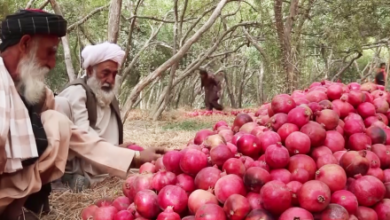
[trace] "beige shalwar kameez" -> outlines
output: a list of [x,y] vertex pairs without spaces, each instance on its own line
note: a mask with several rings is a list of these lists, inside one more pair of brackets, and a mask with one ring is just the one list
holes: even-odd
[[[72,85],[63,90],[61,93],[56,96],[57,109],[64,114],[76,125],[81,129],[88,132],[96,137],[99,137],[114,145],[118,146],[119,134],[118,124],[115,114],[109,106],[106,107],[96,106],[97,110],[97,118],[95,126],[95,129],[92,128],[88,119],[88,112],[86,106],[86,101],[87,97],[85,89],[80,85]],[[66,173],[79,174],[87,177],[91,184],[93,184],[103,180],[107,177],[107,173],[96,167],[92,166],[92,164],[74,154],[69,154],[68,163],[66,169]]]
[[135,153],[128,149],[116,147],[105,140],[80,129],[76,126],[65,116],[54,109],[55,104],[53,94],[49,89],[47,89],[46,102],[41,116],[43,125],[47,135],[49,145],[43,154],[36,163],[32,165],[14,173],[0,175],[0,215],[8,205],[16,199],[23,198],[39,191],[42,185],[58,179],[64,174],[68,153],[76,156],[91,164],[103,172],[108,173],[113,176],[124,178],[126,177]]

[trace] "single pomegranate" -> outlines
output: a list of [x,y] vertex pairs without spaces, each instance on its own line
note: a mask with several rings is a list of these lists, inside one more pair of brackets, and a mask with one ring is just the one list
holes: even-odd
[[316,180],[312,180],[303,184],[301,188],[298,192],[298,198],[300,206],[301,207],[311,212],[319,212],[325,210],[329,203],[331,198],[331,192],[329,188],[326,184],[321,181]]
[[356,133],[352,135],[351,135],[348,140],[348,148],[351,150],[358,151],[363,150],[367,150],[371,149],[372,142],[370,137],[368,136],[364,133]]
[[385,182],[385,184],[384,184],[386,189],[386,193],[384,198],[389,199],[390,199],[390,182]]
[[[287,122],[287,114],[283,113],[278,113],[274,115],[269,119],[267,125],[275,131],[277,131],[281,126]],[[250,133],[249,131],[248,133]]]
[[176,185],[179,186],[187,192],[187,195],[195,190],[195,186],[194,179],[190,176],[186,174],[178,174],[180,175],[176,176],[177,181]]
[[251,207],[249,203],[248,199],[241,195],[236,194],[232,194],[226,201],[223,207],[224,210],[228,218],[228,219],[235,220],[240,220],[244,219],[251,210]]
[[389,123],[389,121],[386,115],[386,113],[377,113],[376,115],[379,119],[381,121],[386,125],[390,124]]
[[[277,132],[277,133],[280,137],[281,141],[284,143],[286,138],[292,133],[296,131],[299,131],[299,127],[297,125],[290,123],[286,123],[282,125]],[[301,130],[301,132],[303,128],[309,124],[304,125]],[[303,133],[305,133],[304,131]],[[309,123],[310,125],[310,122]]]
[[390,169],[387,169],[383,170],[384,174],[384,182],[390,182]]
[[243,179],[245,187],[253,192],[258,193],[259,193],[263,185],[270,181],[271,181],[271,175],[266,170],[259,167],[250,167],[246,172]]
[[99,208],[95,210],[93,218],[95,220],[109,220],[113,219],[116,214],[118,211],[115,207],[111,206],[106,206],[102,207],[99,207]]
[[330,149],[333,153],[339,151],[341,151],[345,149],[345,140],[344,138],[339,132],[335,131],[327,131],[326,133],[326,137],[324,143],[324,145]]
[[321,168],[323,166],[327,164],[338,164],[338,160],[331,154],[326,154],[318,158],[316,162],[317,166],[317,168]]
[[210,153],[211,161],[218,166],[222,166],[225,162],[227,160],[234,157],[234,155],[230,149],[225,145],[221,144],[223,145],[220,145],[211,149]]
[[390,146],[386,146],[382,144],[374,144],[371,149],[378,157],[380,161],[381,167],[382,169],[386,169],[390,167]]
[[223,137],[223,139],[227,142],[231,142],[233,138],[234,134],[233,135],[233,131],[229,130],[220,130],[218,134]]
[[152,189],[159,191],[164,187],[167,185],[175,185],[177,181],[176,176],[174,173],[167,171],[161,170],[155,174],[154,175],[151,181]]
[[173,206],[173,210],[178,213],[182,213],[186,208],[187,207],[188,197],[186,193],[181,187],[172,185],[167,185],[169,186],[165,186],[159,193],[158,196],[158,204],[162,210],[164,210],[169,206]]
[[239,132],[237,133],[233,136],[231,143],[232,141],[232,144],[237,145],[238,140],[240,139],[242,135],[247,134],[243,132]]
[[209,191],[198,189],[191,193],[188,199],[188,208],[191,214],[195,214],[200,207],[205,204],[217,204],[218,206],[218,201],[214,194],[213,195],[212,190],[207,190]]
[[225,144],[226,146],[226,140],[219,134],[215,134],[208,136],[203,142],[203,146],[211,149],[222,144]]
[[228,123],[226,121],[222,120],[220,121],[219,121],[214,125],[213,129],[214,131],[218,130],[219,127],[224,126],[228,127]]
[[226,145],[234,155],[237,154],[238,150],[236,145],[233,144],[228,142]]
[[289,190],[291,193],[292,201],[292,205],[297,206],[299,205],[299,203],[297,195],[298,192],[302,186],[302,183],[297,181],[292,181],[286,184],[286,185]]
[[311,109],[314,114],[316,114],[318,112],[323,110],[323,106],[319,105],[320,104],[316,102],[312,102],[308,104],[309,108]]
[[134,216],[131,211],[127,210],[120,210],[122,211],[117,212],[114,216],[113,220],[133,220],[134,218]]
[[312,115],[311,116],[311,111],[308,110],[300,106],[297,107],[293,109],[288,113],[287,120],[288,123],[292,123],[297,125],[300,128],[309,122]]
[[350,91],[348,95],[348,102],[355,107],[358,107],[361,103],[365,102],[366,98],[365,94],[363,92],[354,90],[352,91]]
[[306,210],[302,208],[296,207],[292,207],[283,212],[282,214],[279,218],[279,220],[293,220],[297,219],[314,220],[314,218],[312,214]]
[[367,173],[370,166],[370,162],[366,157],[366,151],[349,151],[344,154],[341,158],[340,162],[340,166],[341,166],[345,169],[347,176],[352,177],[353,177],[358,174],[364,175]]
[[362,103],[357,107],[357,111],[359,114],[360,115],[364,118],[366,118],[370,116],[375,116],[376,112],[375,107],[372,103],[367,102],[363,102],[365,103]]
[[157,218],[157,220],[181,220],[180,215],[179,215],[173,211],[173,207],[169,206],[163,211],[165,212],[160,213]]
[[166,170],[174,173],[175,174],[180,174],[181,172],[180,165],[180,161],[182,157],[183,153],[179,151],[170,151],[163,155],[163,163]]
[[367,175],[369,175],[373,176],[377,178],[381,181],[383,182],[384,180],[384,174],[382,169],[378,168],[370,168],[367,173]]
[[378,219],[381,220],[385,220],[390,219],[390,199],[383,199],[382,201],[377,204],[374,208],[378,216]]
[[244,173],[245,175],[246,169],[244,164],[240,159],[234,158],[229,158],[223,165],[222,170],[228,174],[234,174],[240,177],[243,177]]
[[286,184],[288,184],[291,180],[291,172],[286,169],[275,169],[270,172],[271,178],[271,180],[278,180]]
[[349,120],[356,120],[363,121],[363,119],[359,114],[355,113],[351,113],[353,112],[349,113],[347,117],[344,118],[344,122],[348,121]]
[[348,88],[351,90],[360,90],[361,85],[359,83],[353,82],[349,84],[348,83]]
[[306,154],[310,152],[310,145],[311,147],[310,139],[307,135],[301,132],[297,131],[292,133],[286,138],[285,143],[285,145],[290,154],[290,155],[301,154]]
[[251,192],[249,192],[246,197],[247,198],[249,203],[252,210],[259,209],[265,209],[262,206],[262,200],[260,194]]
[[375,107],[377,113],[386,113],[389,109],[389,104],[386,99],[387,98],[376,98],[375,100],[374,98],[373,104]]
[[312,179],[308,171],[302,168],[298,168],[296,169],[292,172],[291,173],[291,180],[294,181],[298,181],[302,183],[304,183]]
[[288,170],[294,175],[294,171],[299,168],[301,168],[306,171],[307,171],[309,179],[314,179],[316,168],[316,164],[314,160],[310,157],[306,155],[300,154],[296,155],[295,155],[290,158],[290,162],[288,166]]
[[[252,165],[254,161],[251,157],[245,156],[241,156],[239,159],[243,162],[246,169],[248,169]],[[264,162],[265,164],[265,159]],[[260,161],[260,158],[259,159]]]
[[129,176],[123,184],[122,187],[123,194],[130,199],[131,199],[131,203],[134,195],[132,194],[133,190],[133,184],[136,177],[137,179],[137,175],[132,175],[130,176]]
[[321,146],[321,147],[314,148],[311,153],[312,158],[315,160],[316,160],[320,157],[327,154],[332,154],[332,152],[329,148],[325,146]]
[[365,131],[365,126],[363,121],[350,119],[350,120],[345,121],[344,130],[345,134],[348,136],[350,136],[356,133],[364,133]]
[[310,138],[310,142],[312,147],[317,147],[322,146],[326,138],[326,130],[320,124],[316,122],[310,121],[310,122],[303,126],[300,131],[305,134]]
[[201,170],[207,166],[207,157],[203,152],[193,149],[188,149],[182,156],[182,157],[180,161],[180,167],[183,172],[190,175],[195,175]]
[[327,95],[330,100],[332,100],[339,99],[342,95],[344,91],[343,92],[343,88],[342,86],[337,84],[332,84],[334,85],[329,86],[327,90]]
[[215,185],[218,180],[220,179],[221,175],[221,171],[216,167],[207,167],[203,169],[196,175],[196,176],[194,180],[195,185],[197,189],[201,189],[206,190],[210,188],[214,188]]
[[160,212],[158,203],[158,197],[156,193],[151,190],[142,190],[138,192],[137,193],[134,199],[134,204],[136,205],[136,209],[138,213],[140,213],[143,217],[148,218],[156,218],[159,213]]
[[127,197],[132,198],[134,198],[136,194],[137,193],[142,190],[145,190],[152,189],[152,184],[151,184],[153,176],[152,174],[141,174],[137,176],[130,187],[130,196]]
[[329,205],[321,214],[321,220],[349,220],[350,218],[348,211],[342,206],[338,204],[329,204]]
[[217,220],[215,219],[222,220],[226,220],[226,216],[224,210],[219,206],[215,204],[206,204],[202,206],[201,206],[196,213],[195,218],[195,220]]
[[112,203],[112,207],[113,205],[118,211],[125,210],[128,208],[132,201],[127,197],[125,196],[121,196],[117,197]]
[[316,113],[316,120],[319,124],[323,125],[325,129],[329,130],[333,130],[334,129],[338,126],[339,122],[339,117],[335,111],[333,111],[335,110],[325,109],[321,111]]
[[243,125],[242,126],[239,130],[241,132],[247,133],[251,133],[255,128],[259,126],[256,122],[249,122]]
[[354,108],[353,107],[350,103],[347,102],[346,98],[344,98],[344,94],[340,99],[334,100],[332,102],[333,110],[334,110],[339,113],[339,117],[342,118],[343,118],[347,117],[349,113],[353,111]]
[[266,131],[258,136],[258,140],[260,145],[262,149],[262,152],[265,152],[266,148],[271,145],[276,143],[281,142],[281,139],[277,132],[270,131]]
[[271,106],[273,112],[276,113],[286,113],[286,114],[291,110],[296,107],[296,103],[294,101],[290,96],[285,94],[280,94],[282,95],[277,95],[272,99]]
[[356,217],[360,220],[378,220],[378,216],[374,210],[370,208],[362,206],[359,206],[356,213]]
[[381,122],[377,115],[373,116],[371,116],[364,119],[364,123],[366,127],[369,127],[373,125],[374,124]]
[[387,136],[385,130],[377,126],[371,126],[366,130],[366,134],[371,138],[372,144],[385,144],[387,139]]
[[205,139],[209,136],[214,134],[214,132],[210,130],[204,129],[205,130],[200,130],[200,131],[196,133],[194,140],[194,144],[198,145],[202,144]]
[[267,183],[261,188],[261,190],[260,194],[263,202],[263,207],[267,210],[274,214],[278,214],[278,215],[282,213],[286,210],[291,207],[292,201],[291,194],[289,190],[286,185],[283,182],[275,180]]
[[243,180],[239,177],[236,175],[230,174],[220,178],[216,183],[214,192],[219,202],[224,203],[229,197],[230,196],[234,194],[239,194],[245,196],[246,192]]
[[325,91],[315,90],[313,90],[306,94],[306,98],[311,102],[319,102],[323,100],[327,100],[328,99],[327,95]]
[[290,158],[288,150],[279,143],[273,145],[271,145],[266,149],[265,154],[265,161],[270,167],[275,169],[278,168],[283,168],[287,166],[289,162]]
[[368,176],[363,176],[359,174],[354,178],[357,180],[351,182],[349,186],[349,191],[351,191],[356,197],[359,203],[359,205],[369,207],[374,205],[383,199],[386,191],[384,184],[378,179],[375,177],[367,175]]
[[237,115],[233,123],[233,125],[232,129],[234,132],[238,132],[241,127],[245,124],[249,122],[253,122],[253,121],[252,117],[247,114],[243,113],[241,113]]
[[83,209],[80,215],[80,217],[84,220],[93,219],[91,218],[95,215],[94,214],[99,207],[95,205],[91,205]]
[[246,220],[275,220],[275,218],[267,211],[259,209],[254,209],[249,213],[245,219]]
[[316,173],[316,180],[318,180],[325,183],[329,188],[332,192],[333,192],[344,189],[347,183],[347,177],[345,172],[343,168],[340,166],[336,164],[327,164],[320,168]]
[[243,153],[244,155],[252,157],[256,157],[260,154],[261,150],[261,145],[259,140],[256,136],[249,134],[243,134],[237,142],[237,147],[239,152]]
[[344,207],[348,212],[351,215],[355,214],[358,208],[358,202],[356,196],[349,191],[345,190],[340,190],[333,193],[331,199],[331,203],[339,204],[340,205]]
[[366,157],[370,162],[370,168],[380,168],[381,166],[380,160],[378,156],[374,153],[371,151],[366,151],[367,155],[366,153]]
[[140,166],[139,171],[139,173],[154,173],[156,172],[156,168],[154,164],[147,162]]

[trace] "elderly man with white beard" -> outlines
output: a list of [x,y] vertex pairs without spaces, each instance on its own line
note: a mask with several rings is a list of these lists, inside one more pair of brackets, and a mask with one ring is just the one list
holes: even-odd
[[110,143],[75,126],[67,117],[55,110],[55,103],[53,94],[46,86],[44,80],[46,75],[56,65],[56,53],[60,38],[66,35],[67,23],[61,16],[38,10],[22,10],[14,14],[7,16],[1,24],[0,65],[0,220],[39,219],[33,212],[37,213],[50,211],[49,206],[50,182],[59,179],[64,174],[67,161],[68,154],[76,155],[104,172],[122,178],[126,178],[131,167],[139,167],[142,163],[154,160],[161,156],[165,150],[149,149],[139,152],[117,147]]
[[[114,145],[122,147],[129,145],[129,143],[123,143],[123,125],[121,121],[120,112],[118,102],[115,96],[120,85],[120,78],[118,71],[124,59],[125,53],[119,46],[113,43],[105,42],[100,44],[86,46],[83,50],[81,54],[83,61],[82,66],[86,73],[84,77],[75,80],[67,85],[64,90],[56,96],[58,107],[62,112],[69,117],[72,122],[80,128],[106,140]],[[70,154],[66,170],[66,173],[61,181],[75,190],[79,191],[103,180],[108,175],[87,162]],[[63,98],[67,99],[64,102]]]

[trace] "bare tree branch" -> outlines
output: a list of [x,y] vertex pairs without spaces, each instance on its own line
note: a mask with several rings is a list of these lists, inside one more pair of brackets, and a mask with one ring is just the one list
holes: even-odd
[[362,53],[360,52],[358,52],[357,56],[352,59],[351,60],[350,62],[341,69],[338,72],[332,79],[332,81],[333,81],[344,72],[350,67],[355,60],[359,59],[362,55]]
[[[172,23],[172,24],[176,22],[173,20],[168,20],[155,17],[147,16],[142,16],[135,15],[131,16],[132,17],[126,19],[126,20],[131,21],[137,18],[140,19],[145,19],[157,21],[167,23]],[[190,20],[195,20],[195,18],[187,18],[189,19],[184,19],[183,22],[192,21]]]
[[29,0],[29,1],[26,6],[25,9],[27,9],[31,8],[31,7],[35,0]]
[[95,9],[88,14],[84,17],[78,21],[69,26],[68,25],[67,31],[68,33],[75,29],[78,26],[84,23],[94,15],[106,9],[111,4],[106,4],[108,5],[105,5],[101,7]]
[[250,34],[249,34],[247,29],[245,28],[243,28],[244,34],[246,37],[250,42],[260,53],[263,57],[265,62],[266,62],[266,66],[267,65],[269,64],[269,60],[268,56],[264,50]]
[[40,6],[39,9],[42,10],[49,4],[49,0],[48,0]]
[[160,66],[154,71],[146,77],[141,80],[133,89],[130,95],[123,108],[124,110],[122,121],[125,122],[127,118],[132,105],[138,97],[140,91],[149,84],[157,77],[170,67],[179,61],[186,53],[191,47],[205,32],[209,30],[216,20],[220,15],[223,8],[229,0],[221,0],[212,14],[205,24],[178,50],[178,52]]

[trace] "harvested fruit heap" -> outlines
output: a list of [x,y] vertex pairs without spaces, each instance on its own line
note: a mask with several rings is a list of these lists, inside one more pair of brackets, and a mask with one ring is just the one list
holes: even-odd
[[137,219],[180,220],[223,220],[227,219],[238,220],[278,219],[283,220],[310,220],[314,219],[329,220],[390,220],[390,144],[389,111],[390,93],[383,91],[383,88],[371,83],[362,84],[354,83],[347,85],[325,81],[320,83],[313,83],[306,91],[294,91],[291,96],[284,94],[275,96],[271,103],[263,104],[255,114],[238,114],[231,128],[225,121],[218,122],[212,130],[200,130],[185,149],[168,153],[153,163],[144,163],[140,169],[140,174],[129,177],[123,185],[124,196],[117,198],[113,201],[101,200],[83,210],[82,219],[92,217],[96,220],[130,220]]

